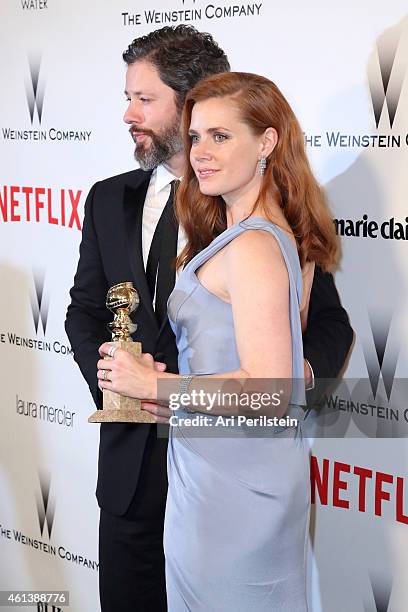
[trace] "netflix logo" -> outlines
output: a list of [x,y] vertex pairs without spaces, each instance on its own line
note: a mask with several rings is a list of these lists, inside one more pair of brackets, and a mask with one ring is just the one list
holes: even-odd
[[310,466],[311,490],[311,501],[314,505],[318,500],[323,507],[328,505],[349,510],[358,510],[359,512],[370,513],[380,517],[391,511],[396,521],[408,525],[408,502],[405,514],[404,503],[404,494],[405,478],[385,472],[372,470],[368,468],[330,460],[326,458],[322,459],[312,456]]
[[80,230],[82,229],[80,217],[78,209],[83,191],[63,188],[57,189],[44,187],[20,186],[6,186],[0,187],[0,222],[29,222],[42,223]]

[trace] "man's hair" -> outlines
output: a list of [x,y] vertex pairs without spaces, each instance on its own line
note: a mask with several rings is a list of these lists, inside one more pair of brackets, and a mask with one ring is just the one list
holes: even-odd
[[227,56],[209,33],[200,32],[192,26],[180,25],[176,27],[166,26],[134,40],[123,54],[124,61],[129,65],[140,60],[148,61],[157,69],[162,81],[175,91],[177,108],[181,112],[187,92],[206,76],[230,71],[230,67]]

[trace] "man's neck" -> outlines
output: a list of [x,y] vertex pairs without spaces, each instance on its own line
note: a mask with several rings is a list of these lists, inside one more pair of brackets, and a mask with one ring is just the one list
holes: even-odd
[[163,164],[169,172],[171,172],[175,177],[179,178],[182,176],[184,168],[184,153],[180,152],[165,162]]

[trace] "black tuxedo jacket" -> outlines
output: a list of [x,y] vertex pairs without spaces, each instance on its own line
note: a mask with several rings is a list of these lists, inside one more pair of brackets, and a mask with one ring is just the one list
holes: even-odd
[[[113,318],[105,305],[107,290],[118,282],[132,281],[140,296],[140,305],[131,317],[138,327],[132,338],[141,342],[144,351],[152,354],[157,361],[165,361],[168,371],[177,373],[177,350],[173,333],[168,323],[158,328],[145,275],[142,253],[141,217],[151,172],[136,170],[95,183],[86,199],[79,263],[70,294],[71,302],[68,308],[65,326],[77,362],[98,408],[102,408],[102,395],[97,385],[96,364],[99,358],[98,349],[101,343],[110,339],[106,325]],[[125,513],[135,493],[146,441],[151,424],[101,424],[100,437],[97,496],[99,505],[112,514],[121,515]],[[354,336],[346,312],[341,306],[332,275],[323,273],[317,268],[312,288],[307,331],[304,337],[304,355],[311,363],[316,377],[335,378],[343,365]]]

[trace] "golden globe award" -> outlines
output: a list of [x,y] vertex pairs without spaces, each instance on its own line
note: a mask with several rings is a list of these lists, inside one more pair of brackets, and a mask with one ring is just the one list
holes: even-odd
[[[114,313],[114,320],[107,325],[112,334],[112,341],[116,347],[126,350],[136,356],[140,355],[142,350],[141,343],[133,341],[130,334],[136,331],[136,325],[132,323],[129,314],[139,306],[139,295],[131,282],[123,282],[110,288],[107,294],[106,307]],[[107,422],[128,423],[155,423],[154,417],[148,412],[142,410],[140,400],[121,395],[105,389],[103,393],[103,409],[95,411],[87,420],[91,423],[103,423]],[[105,355],[105,359],[109,360],[113,358]]]

